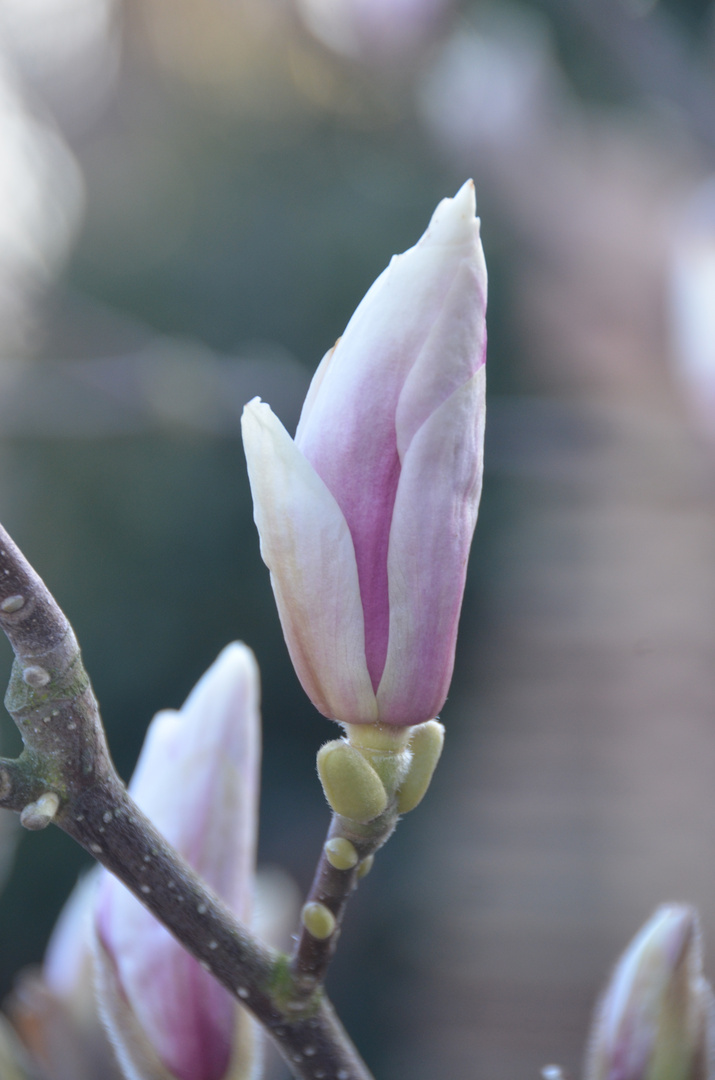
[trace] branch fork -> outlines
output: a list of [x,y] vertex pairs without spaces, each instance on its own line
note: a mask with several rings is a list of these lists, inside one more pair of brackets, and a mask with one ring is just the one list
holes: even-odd
[[[320,985],[335,943],[320,948],[321,960],[310,980],[304,979],[302,967],[263,945],[241,924],[161,836],[129,796],[111,761],[98,708],[73,630],[51,594],[4,529],[0,525],[0,623],[16,655],[5,703],[21,734],[25,748],[18,759],[0,759],[0,807],[18,812],[25,827],[36,831],[54,822],[83,847],[100,863],[117,876],[174,935],[270,1032],[295,1077],[307,1080],[373,1080],[341,1024]],[[319,896],[334,905],[334,866]],[[340,915],[358,874],[355,868],[339,880],[351,883],[340,904]],[[358,839],[359,859],[364,859],[369,848]]]

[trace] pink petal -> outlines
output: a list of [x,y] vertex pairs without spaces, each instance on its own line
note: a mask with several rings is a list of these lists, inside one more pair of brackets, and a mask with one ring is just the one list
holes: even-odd
[[440,313],[462,261],[473,257],[479,233],[474,214],[474,191],[470,181],[453,200],[440,203],[425,234],[414,248],[395,258],[375,282],[355,312],[326,369],[321,374],[322,383],[299,427],[298,445],[333,494],[347,522],[353,540],[365,626],[365,654],[373,688],[379,685],[387,656],[390,617],[387,572],[389,534],[400,471],[395,428],[396,411],[405,380]]
[[388,565],[390,596],[390,640],[384,673],[377,694],[380,722],[397,725],[417,724],[436,716],[444,703],[452,674],[457,630],[470,544],[476,522],[481,488],[484,423],[485,369],[482,365],[473,377],[438,408],[414,435],[404,459],[393,518]]
[[[103,915],[98,928],[101,942],[112,957],[122,957],[117,973],[122,991],[136,1013],[153,1049],[166,1069],[179,1080],[224,1080],[230,1063],[236,1006],[234,1000],[175,940],[134,897],[122,888],[100,898]],[[105,926],[112,926],[108,934]]]

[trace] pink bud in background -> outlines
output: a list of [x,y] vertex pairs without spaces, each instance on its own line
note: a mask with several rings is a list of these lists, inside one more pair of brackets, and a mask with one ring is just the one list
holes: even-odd
[[416,725],[436,716],[444,702],[451,678],[467,561],[481,493],[485,407],[486,273],[471,180],[453,198],[440,202],[424,235],[414,247],[394,259],[364,297],[342,337],[319,365],[306,398],[294,442],[266,404],[256,399],[243,410],[243,436],[262,555],[269,568],[286,641],[299,678],[315,706],[327,716],[352,724]]
[[440,22],[453,0],[295,0],[296,8],[309,31],[322,43],[340,55],[381,63],[393,69],[398,58],[410,59],[438,30]]
[[696,426],[711,444],[715,440],[715,179],[711,177],[690,193],[676,220],[672,238],[667,311],[671,336],[674,374]]
[[[254,881],[260,739],[258,670],[251,650],[236,642],[226,648],[191,693],[180,711],[159,712],[150,727],[129,789],[140,807],[207,884],[244,922],[249,919]],[[143,1080],[233,1080],[251,1076],[251,1022],[232,996],[181,947],[170,934],[117,879],[104,871],[97,902],[98,964],[100,1002],[121,1063],[128,1075]]]
[[685,905],[673,904],[660,907],[634,939],[618,962],[595,1015],[585,1072],[586,1080],[705,1080],[712,1076],[713,1000],[712,991],[702,975],[702,954],[697,916],[693,909]]

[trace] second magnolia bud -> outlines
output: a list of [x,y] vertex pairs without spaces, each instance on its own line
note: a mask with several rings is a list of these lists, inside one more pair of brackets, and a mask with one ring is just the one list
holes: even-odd
[[[240,919],[249,918],[254,882],[260,734],[258,670],[252,652],[241,643],[226,648],[191,693],[180,712],[164,711],[152,721],[130,789],[140,807],[204,881]],[[96,906],[98,988],[102,1012],[123,1069],[135,1080],[246,1080],[254,1074],[253,1024],[232,995],[192,956],[116,878],[103,871]],[[205,915],[205,905],[197,906],[197,917]]]
[[659,908],[634,939],[615,967],[611,980],[596,1011],[585,1071],[585,1080],[711,1080],[713,1053],[713,994],[702,974],[702,954],[697,916],[692,907],[672,903]]

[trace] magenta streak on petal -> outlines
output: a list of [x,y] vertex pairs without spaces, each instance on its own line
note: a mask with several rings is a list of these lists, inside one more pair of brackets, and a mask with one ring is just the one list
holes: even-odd
[[400,471],[394,422],[395,409],[400,387],[395,378],[391,387],[383,380],[381,398],[372,402],[369,419],[358,408],[349,419],[354,422],[347,428],[345,412],[340,416],[335,443],[325,437],[310,454],[308,459],[334,495],[347,522],[354,544],[364,618],[366,662],[373,688],[377,689],[384,669],[389,635],[389,599],[387,577],[387,555],[391,522]]
[[[115,949],[123,944],[114,942],[111,930],[112,918],[110,909],[116,898],[116,884],[105,889],[97,920],[97,930],[108,959],[114,966],[118,985],[133,1008],[136,999],[144,1002],[143,1013],[137,1017],[144,1027],[150,1029],[153,1048],[166,1069],[179,1080],[223,1080],[229,1067],[232,1041],[227,1035],[234,1027],[235,1004],[233,999],[198,962],[181,948],[167,930],[142,908],[140,916],[152,921],[143,928],[152,937],[147,949],[149,957],[146,963],[132,964],[131,994],[122,984],[122,975],[116,964]],[[139,901],[132,897],[130,902],[139,905]]]
[[[230,1061],[231,1045],[225,1034],[233,1028],[235,1005],[225,989],[217,984],[211,975],[203,970],[195,960],[188,956],[178,957],[176,976],[183,983],[181,1001],[167,1003],[167,1027],[175,1032],[181,1024],[181,1038],[173,1037],[169,1045],[171,1052],[164,1057],[163,1063],[180,1080],[221,1080],[227,1073]],[[171,1015],[174,1003],[176,1009],[175,1016]],[[185,968],[180,973],[179,966]]]
[[320,371],[321,382],[299,427],[295,441],[335,498],[346,520],[354,545],[364,620],[366,662],[373,688],[377,690],[385,667],[389,636],[389,601],[387,557],[394,505],[400,473],[395,421],[399,398],[409,373],[440,313],[460,264],[470,248],[469,233],[457,244],[442,242],[439,228],[436,242],[430,228],[415,248],[394,259],[387,270],[379,277],[353,315],[327,366]]
[[649,1054],[649,1048],[642,1039],[636,1042],[637,1036],[635,1017],[631,1016],[623,1019],[618,1035],[618,1041],[613,1051],[613,1055],[609,1065],[608,1080],[633,1080],[638,1077],[644,1076],[647,1069]]

